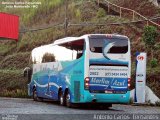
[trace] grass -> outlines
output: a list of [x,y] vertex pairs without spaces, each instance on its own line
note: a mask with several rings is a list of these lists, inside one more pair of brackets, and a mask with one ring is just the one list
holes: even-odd
[[[35,32],[28,32],[22,36],[22,37],[17,44],[17,46],[15,50],[11,52],[13,52],[12,54],[16,51],[17,53],[22,52],[20,53],[27,52],[31,52],[34,48],[42,45],[49,44],[53,43],[53,41],[60,38],[64,36],[64,32],[63,29],[53,28],[49,28],[51,29],[47,29]],[[1,44],[0,47],[1,49]],[[3,45],[2,48],[3,50]]]
[[13,91],[9,90],[3,90],[0,92],[0,96],[4,97],[8,97],[19,98],[29,98],[27,91],[28,90],[15,89],[17,90],[11,90]]
[[[111,2],[123,7],[129,8],[134,10],[147,17],[155,16],[159,14],[158,11],[160,10],[159,8],[154,6],[153,4],[148,1],[138,0],[133,0],[135,1],[131,0],[126,0],[128,1],[124,0],[123,1],[121,0],[108,0]],[[126,12],[125,14],[127,14]]]
[[[42,2],[40,3],[42,4],[38,5],[38,8],[31,8],[33,7],[29,8],[11,8],[9,9],[5,8],[5,5],[1,5],[1,6],[0,10],[4,12],[7,12],[12,14],[16,14],[20,16],[21,25],[25,24],[26,25],[27,25],[36,19],[39,19],[35,17],[38,17],[36,16],[42,15],[44,16],[45,15],[47,11],[51,11],[54,7],[59,6],[61,4],[63,4],[64,0],[52,0],[54,1],[46,0],[37,0],[37,2]],[[35,0],[25,0],[25,2],[36,2]],[[10,0],[5,0],[5,2],[10,2]],[[16,1],[18,0],[12,0],[12,2]]]
[[15,53],[11,55],[6,56],[0,63],[0,69],[10,69],[10,70],[25,69],[23,68],[29,65],[30,56],[30,52],[21,53],[19,52],[20,53]]
[[0,70],[0,96],[11,97],[27,97],[27,79],[25,78],[23,78],[23,70],[10,70],[2,69],[4,70]]
[[16,51],[16,42],[12,40],[1,40],[0,43],[0,56],[5,56],[11,53],[12,51]]

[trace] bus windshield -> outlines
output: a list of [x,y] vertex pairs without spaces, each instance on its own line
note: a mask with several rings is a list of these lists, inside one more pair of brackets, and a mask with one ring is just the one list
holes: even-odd
[[107,46],[107,53],[114,54],[124,54],[128,52],[128,39],[126,38],[121,38],[115,37],[117,38],[112,37],[114,38],[109,38],[106,36],[98,36],[100,37],[96,36],[98,37],[90,37],[89,39],[90,47],[90,51],[94,53],[102,53],[104,48]]

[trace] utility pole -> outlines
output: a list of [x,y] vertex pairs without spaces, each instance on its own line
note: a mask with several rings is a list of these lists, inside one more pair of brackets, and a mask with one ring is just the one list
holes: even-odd
[[65,33],[65,38],[67,35],[68,23],[68,17],[67,19],[68,15],[67,13],[68,11],[68,0],[65,0],[65,19],[64,23],[65,21],[64,25]]
[[98,6],[99,8],[100,1],[98,0]]

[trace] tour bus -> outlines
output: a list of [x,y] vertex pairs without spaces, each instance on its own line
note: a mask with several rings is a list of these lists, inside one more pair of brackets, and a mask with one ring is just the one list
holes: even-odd
[[70,108],[75,103],[97,103],[105,105],[111,107],[113,103],[128,103],[130,96],[130,85],[131,67],[131,63],[130,42],[128,37],[122,35],[116,34],[89,34],[78,37],[68,37],[61,39],[57,40],[52,44],[46,45],[33,49],[32,53],[31,58],[33,64],[32,69],[32,73],[28,69],[27,73],[31,73],[29,77],[31,80],[28,86],[28,94],[35,100],[49,99],[59,101],[60,105],[65,105]]

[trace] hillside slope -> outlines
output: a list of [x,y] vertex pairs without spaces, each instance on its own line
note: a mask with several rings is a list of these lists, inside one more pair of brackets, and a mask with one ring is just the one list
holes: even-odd
[[[29,65],[30,51],[34,48],[42,45],[51,43],[55,40],[64,37],[64,27],[60,26],[54,27],[55,24],[64,24],[65,8],[64,1],[62,0],[48,1],[47,5],[46,4],[45,0],[41,0],[42,4],[38,9],[5,9],[1,6],[1,11],[19,15],[21,21],[20,30],[27,30],[27,32],[20,34],[19,42],[17,43],[13,41],[7,40],[3,41],[2,39],[0,42],[0,82],[1,80],[0,89],[1,87],[0,96],[12,96],[17,97],[21,96],[23,97],[27,95],[27,80],[23,78],[22,72],[25,67]],[[82,23],[87,22],[109,24],[107,23],[128,22],[131,20],[126,17],[128,13],[125,13],[125,16],[121,18],[117,15],[112,15],[111,13],[107,13],[107,9],[101,6],[98,6],[97,3],[90,1],[92,2],[82,0],[78,1],[77,0],[73,0],[68,2],[68,12],[67,12],[69,23]],[[108,25],[106,26],[68,26],[68,36],[79,36],[84,34],[93,33],[117,33],[122,34],[127,36],[131,39],[132,51],[132,59],[133,63],[132,72],[132,84],[134,87],[134,63],[135,59],[134,55],[136,51],[146,51],[145,46],[141,38],[143,31],[143,25],[133,23],[131,24]],[[122,6],[134,9],[139,12],[148,17],[151,17],[160,15],[159,9],[154,7],[150,2],[138,0],[132,1],[134,0],[110,0],[110,1]],[[148,73],[147,79],[147,83],[156,93],[160,98],[160,88],[159,90],[160,82],[160,71],[159,67],[151,68],[149,64],[148,65],[147,73]],[[160,63],[160,55],[159,57],[160,49],[157,49],[155,54]],[[148,64],[150,61],[150,53],[148,53]],[[29,31],[33,28],[35,28],[38,30],[34,31]],[[49,26],[54,26],[46,29]],[[43,30],[37,29],[38,28],[42,28]],[[157,45],[160,42],[159,38]],[[130,6],[131,2],[133,6]]]

